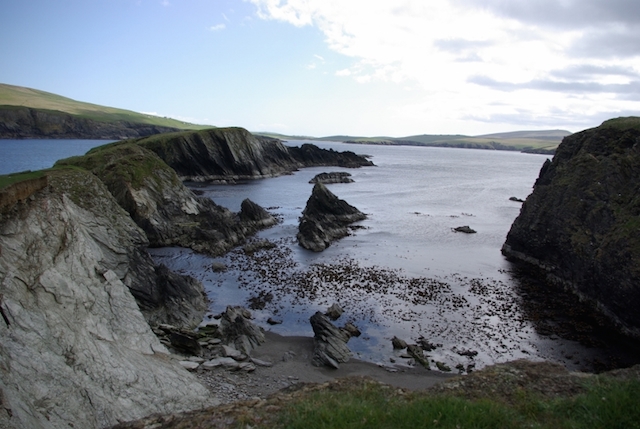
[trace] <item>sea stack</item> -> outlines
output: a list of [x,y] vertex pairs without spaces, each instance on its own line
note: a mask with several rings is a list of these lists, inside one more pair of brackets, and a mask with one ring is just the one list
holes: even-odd
[[640,117],[628,117],[606,121],[601,126],[565,137],[552,161],[547,160],[543,166],[532,193],[523,204],[520,214],[513,224],[501,252],[510,259],[528,263],[545,270],[548,278],[561,287],[569,287],[581,298],[590,300],[596,307],[615,321],[625,331],[640,337],[640,282],[640,198],[637,193],[640,188]]
[[301,216],[297,237],[300,245],[309,250],[320,252],[327,248],[333,241],[348,235],[348,226],[352,223],[366,219],[366,215],[329,191],[325,185],[317,182]]

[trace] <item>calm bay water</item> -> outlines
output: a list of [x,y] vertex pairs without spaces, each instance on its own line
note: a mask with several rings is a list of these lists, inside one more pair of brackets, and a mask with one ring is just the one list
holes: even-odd
[[[430,357],[451,367],[481,366],[520,358],[546,359],[562,363],[572,369],[586,368],[591,360],[605,358],[606,351],[585,347],[552,334],[539,335],[522,308],[522,299],[516,291],[518,282],[511,274],[511,266],[499,251],[521,205],[508,199],[513,196],[524,199],[530,192],[546,156],[508,152],[439,148],[366,146],[315,142],[318,146],[370,155],[376,166],[357,169],[332,168],[307,168],[287,176],[228,185],[191,184],[219,204],[237,212],[243,199],[248,198],[268,209],[282,220],[278,225],[259,233],[255,239],[268,239],[277,247],[248,254],[240,247],[216,259],[178,248],[150,249],[153,257],[178,272],[191,275],[203,282],[210,300],[210,315],[221,312],[228,305],[252,306],[256,324],[283,335],[313,335],[308,317],[336,302],[346,310],[337,324],[352,321],[363,333],[348,344],[358,358],[385,364],[407,362],[390,346],[393,335],[412,343],[424,339],[436,346]],[[328,185],[332,192],[369,215],[353,233],[319,254],[301,249],[295,240],[299,218],[313,187],[308,181],[319,172],[348,171],[356,183]],[[51,167],[57,159],[82,154],[105,141],[77,140],[0,140],[0,174]],[[452,228],[468,224],[477,234],[455,233]],[[270,318],[283,322],[273,326],[266,322]],[[468,351],[478,352],[473,358],[463,354]],[[304,142],[292,141],[287,144],[297,146]],[[224,264],[226,271],[212,269]]]
[[[598,352],[554,336],[541,336],[523,314],[509,263],[499,251],[522,204],[508,200],[513,196],[523,199],[527,197],[547,156],[509,152],[441,148],[372,146],[313,142],[319,146],[370,155],[376,166],[357,169],[325,167],[304,169],[291,175],[230,185],[210,185],[192,184],[217,203],[238,212],[242,199],[248,198],[277,214],[283,220],[280,224],[257,235],[278,244],[277,249],[251,256],[237,249],[220,258],[210,258],[182,249],[153,249],[153,257],[178,271],[192,275],[203,282],[211,299],[211,314],[219,313],[228,305],[260,304],[253,310],[256,321],[263,327],[284,335],[313,335],[309,322],[309,316],[337,301],[346,311],[337,324],[352,321],[364,334],[349,341],[349,345],[359,358],[382,363],[405,362],[391,346],[391,337],[397,336],[411,343],[423,338],[438,347],[430,353],[431,358],[451,366],[473,364],[477,367],[518,358],[547,359],[563,363],[572,368],[580,368]],[[299,248],[295,239],[299,218],[313,187],[308,181],[317,174],[329,171],[349,171],[356,183],[329,185],[330,191],[369,215],[353,234],[333,244],[321,254]],[[455,233],[452,228],[468,224],[477,234]],[[227,272],[212,271],[212,263],[227,265]],[[268,318],[279,319],[283,324],[272,326],[267,324]],[[478,353],[473,359],[459,353],[470,350]],[[301,141],[290,141],[290,145],[301,145]]]
[[78,155],[82,155],[92,148],[110,142],[102,140],[64,140],[26,139],[22,140],[0,139],[0,173],[1,175],[31,170],[39,170],[52,167],[57,160]]

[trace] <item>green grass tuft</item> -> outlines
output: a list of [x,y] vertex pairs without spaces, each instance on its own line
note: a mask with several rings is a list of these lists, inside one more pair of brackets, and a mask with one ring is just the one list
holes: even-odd
[[386,386],[372,384],[339,391],[327,389],[306,394],[287,404],[274,416],[269,417],[256,427],[302,429],[352,428],[396,428],[400,429],[431,428],[571,428],[575,429],[620,428],[631,429],[640,427],[640,382],[616,380],[604,377],[597,377],[586,386],[586,393],[574,397],[552,399],[524,391],[507,403],[497,399],[470,400],[452,396],[421,393],[403,395]]

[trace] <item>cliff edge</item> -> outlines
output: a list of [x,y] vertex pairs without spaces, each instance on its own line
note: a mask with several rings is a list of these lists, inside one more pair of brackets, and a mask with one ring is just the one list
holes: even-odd
[[526,200],[506,239],[501,252],[510,259],[532,264],[545,270],[550,280],[574,290],[580,297],[592,301],[603,312],[619,324],[623,331],[640,336],[640,266],[640,141],[640,117],[628,117],[606,121],[601,126],[566,137],[558,148],[554,158],[543,165],[532,194]]
[[263,210],[256,218],[257,209],[253,203],[243,205],[252,212],[235,214],[223,207],[216,205],[211,199],[197,196],[182,184],[175,171],[153,152],[141,146],[125,141],[99,147],[92,150],[84,156],[68,158],[57,162],[56,166],[77,166],[92,172],[105,184],[118,203],[128,212],[133,220],[145,231],[151,246],[178,246],[190,248],[196,251],[213,255],[222,254],[258,230],[275,224],[277,220]]
[[373,166],[372,162],[352,152],[340,152],[322,149],[310,144],[305,144],[300,147],[287,147],[279,140],[255,136],[245,129],[237,127],[231,127],[163,134],[130,141],[154,152],[177,173],[181,180],[200,181],[214,181],[231,182],[239,180],[273,177],[289,173],[303,167],[316,166],[339,166],[348,167]]
[[48,186],[35,192],[25,200],[3,208],[0,213],[0,409],[0,427],[17,428],[68,428],[78,424],[87,428],[100,428],[143,417],[152,413],[190,410],[212,403],[207,389],[173,359],[151,330],[132,293],[143,296],[148,318],[168,320],[158,314],[157,300],[170,300],[166,290],[158,290],[159,284],[169,287],[171,279],[162,280],[160,271],[143,250],[147,243],[145,235],[119,206],[101,182],[90,173],[79,170],[62,170],[49,172]]

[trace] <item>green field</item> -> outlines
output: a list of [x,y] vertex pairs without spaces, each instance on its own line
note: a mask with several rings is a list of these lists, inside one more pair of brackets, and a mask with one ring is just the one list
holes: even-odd
[[173,119],[144,114],[132,111],[82,102],[44,91],[23,87],[4,84],[0,84],[0,106],[21,106],[30,108],[62,112],[84,118],[105,122],[116,122],[121,121],[190,130],[211,128],[211,125],[197,125]]

